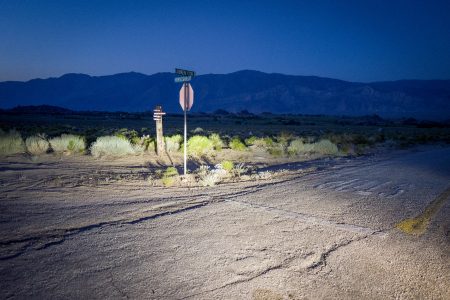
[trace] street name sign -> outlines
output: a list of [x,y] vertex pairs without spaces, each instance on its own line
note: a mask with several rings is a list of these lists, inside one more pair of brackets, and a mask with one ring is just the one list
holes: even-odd
[[176,68],[175,71],[176,74],[184,76],[191,76],[191,77],[195,76],[195,72],[193,71],[192,71],[181,69]]
[[177,77],[174,79],[176,83],[177,82],[187,82],[191,80],[192,80],[192,76],[183,76],[181,77]]

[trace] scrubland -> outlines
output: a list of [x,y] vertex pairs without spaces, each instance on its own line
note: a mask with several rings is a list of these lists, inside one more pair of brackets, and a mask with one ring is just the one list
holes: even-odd
[[186,180],[205,186],[212,186],[222,181],[262,178],[268,178],[274,175],[271,171],[263,168],[271,165],[329,157],[358,156],[395,148],[404,148],[418,144],[441,143],[450,143],[450,126],[446,123],[420,122],[412,119],[394,120],[385,120],[377,116],[355,117],[341,117],[261,114],[255,115],[247,113],[235,114],[193,114],[189,116],[189,130],[187,144],[187,150],[191,166],[191,178],[180,178],[184,142],[182,132],[182,115],[169,115],[164,118],[165,152],[157,157],[154,123],[150,114],[106,113],[81,113],[64,115],[4,115],[0,124],[0,155],[4,157],[11,155],[25,155],[32,159],[45,155],[92,157],[96,159],[110,160],[132,157],[158,161],[158,167],[154,169],[153,177],[159,180],[158,184],[169,186],[177,185]]

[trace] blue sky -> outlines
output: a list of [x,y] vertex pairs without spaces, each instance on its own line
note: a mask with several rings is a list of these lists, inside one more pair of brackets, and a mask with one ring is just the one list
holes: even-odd
[[250,1],[116,1],[80,0],[76,1],[56,0],[52,1],[40,0],[0,1],[0,81],[55,77],[68,73],[85,73],[91,75],[104,75],[133,71],[151,74],[158,72],[172,72],[176,66],[193,69],[200,73],[227,73],[245,69],[300,75],[314,75],[354,81],[373,81],[407,79],[450,79],[450,1]]

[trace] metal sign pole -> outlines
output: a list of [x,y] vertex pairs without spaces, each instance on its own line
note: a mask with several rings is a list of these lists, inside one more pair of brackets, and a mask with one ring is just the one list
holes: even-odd
[[188,94],[187,83],[184,83],[184,173],[185,177],[187,173],[187,108]]
[[173,80],[176,82],[183,82],[183,86],[181,88],[179,92],[179,103],[182,108],[184,112],[184,175],[186,176],[188,172],[187,165],[187,111],[190,110],[193,104],[193,100],[194,92],[192,88],[188,82],[196,75],[194,71],[185,70],[176,68],[175,73],[183,77],[178,77]]

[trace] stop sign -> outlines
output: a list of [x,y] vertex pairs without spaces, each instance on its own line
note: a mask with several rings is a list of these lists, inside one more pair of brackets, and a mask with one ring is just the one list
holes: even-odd
[[184,112],[185,110],[189,111],[193,105],[194,97],[194,92],[191,85],[188,83],[184,83],[180,90],[179,95],[179,102]]

